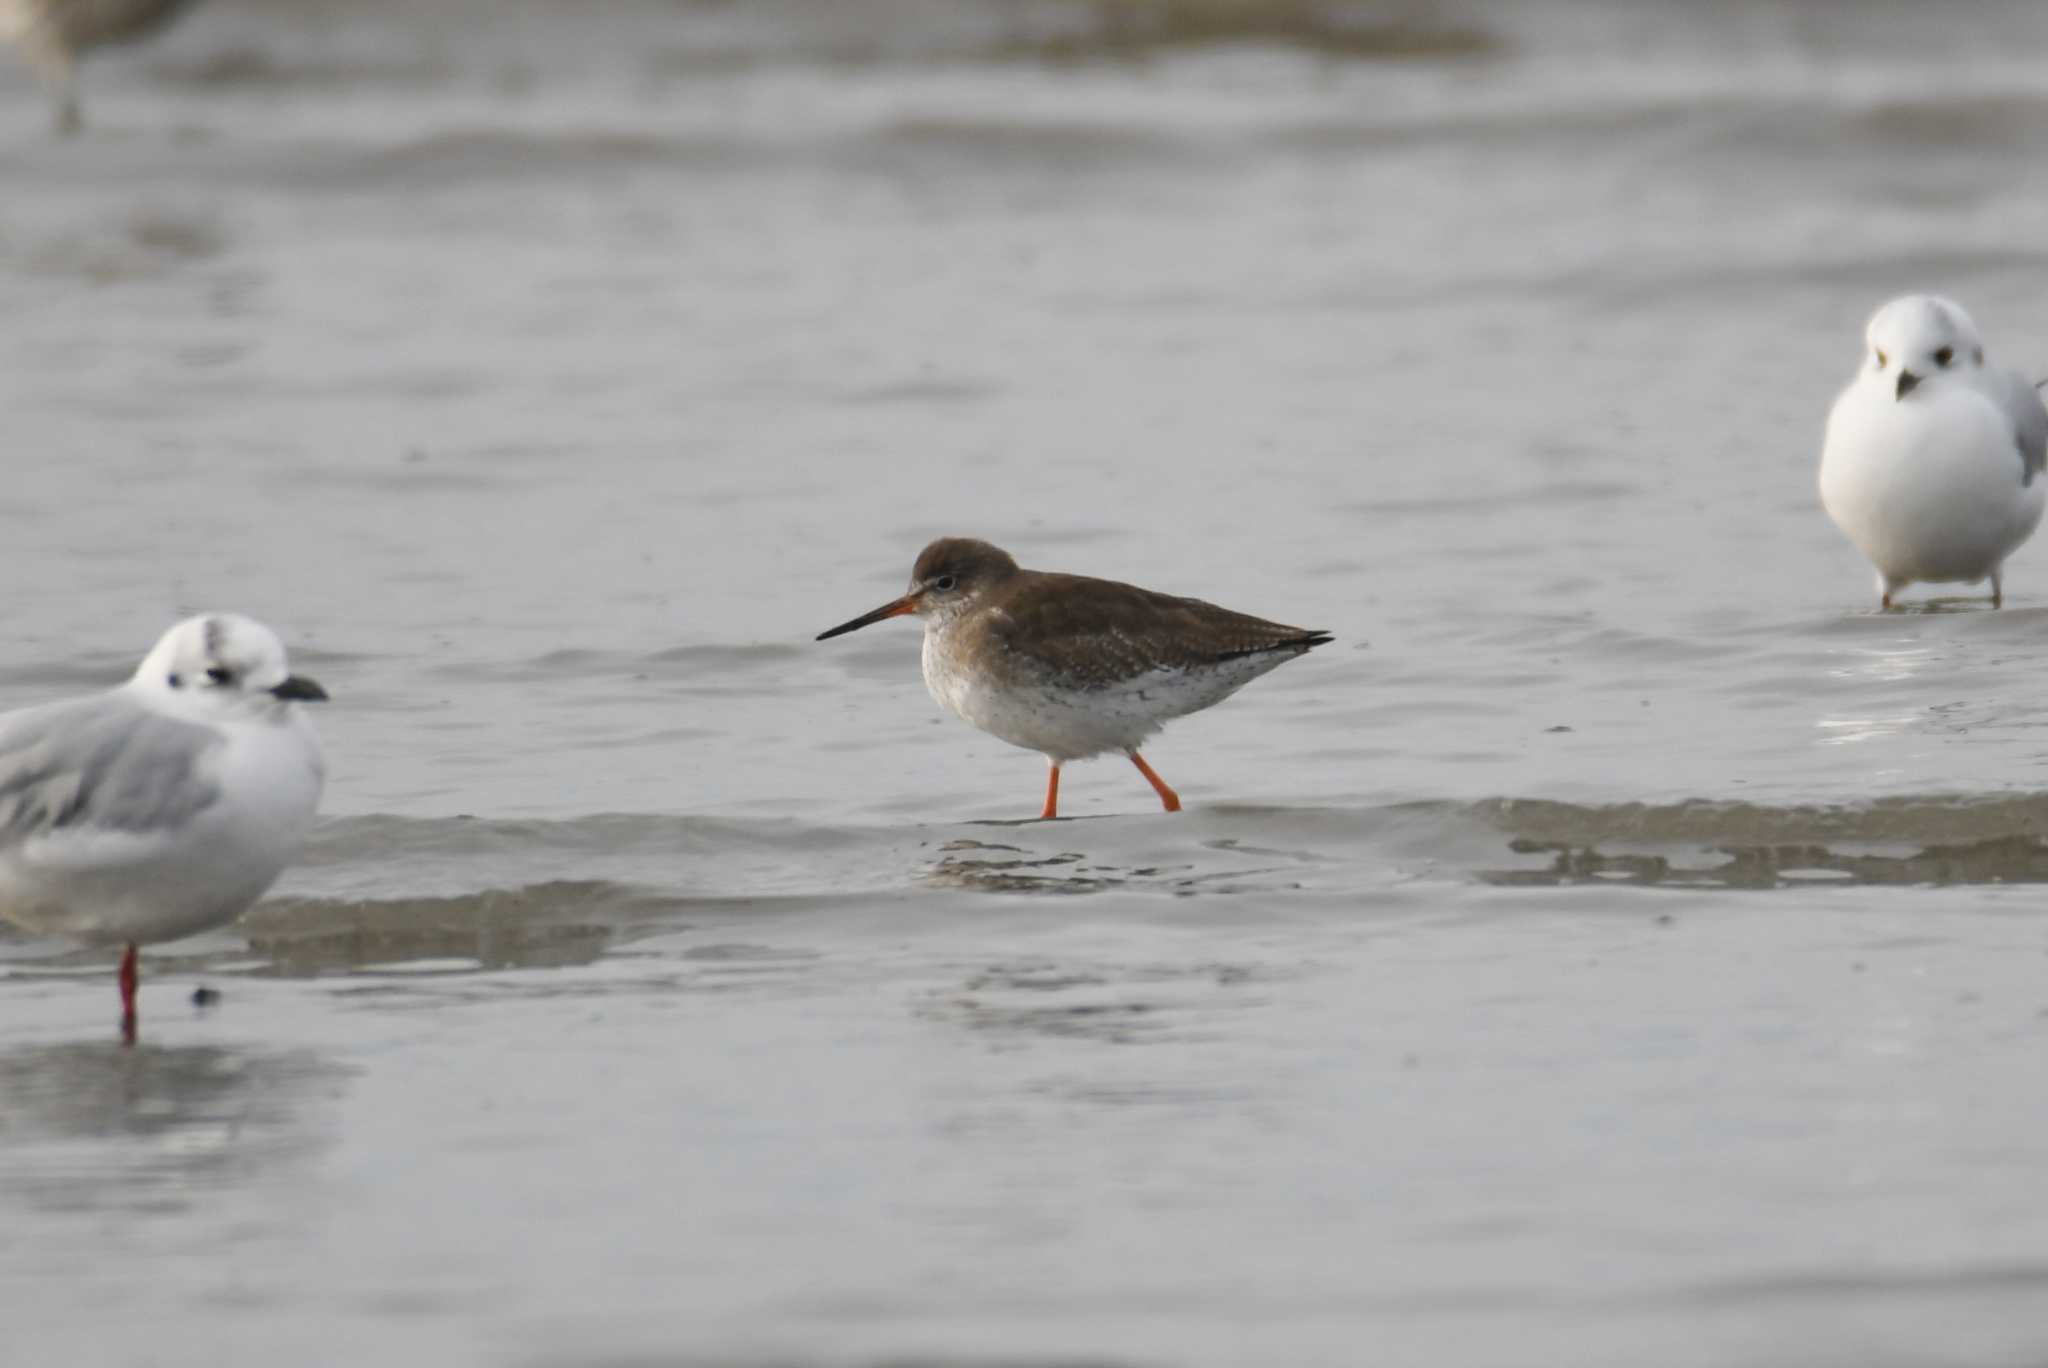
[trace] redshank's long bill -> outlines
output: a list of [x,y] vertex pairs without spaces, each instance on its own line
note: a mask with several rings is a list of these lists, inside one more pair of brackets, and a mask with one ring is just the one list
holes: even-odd
[[916,560],[907,594],[817,636],[821,642],[889,618],[914,614],[924,619],[923,675],[932,697],[964,720],[1004,741],[1045,755],[1050,766],[1042,818],[1056,818],[1061,765],[1114,750],[1125,753],[1171,812],[1181,809],[1180,799],[1137,749],[1168,720],[1213,706],[1259,676],[1333,638],[1326,632],[1293,627],[1115,581],[1022,569],[1008,553],[984,541],[945,537],[928,545]]

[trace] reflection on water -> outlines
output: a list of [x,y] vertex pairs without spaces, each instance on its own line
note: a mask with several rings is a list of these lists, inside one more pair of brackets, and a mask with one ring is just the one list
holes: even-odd
[[1749,845],[1858,842],[1955,843],[2006,836],[2048,834],[2048,795],[1929,794],[1889,797],[1858,804],[1783,806],[1702,799],[1668,804],[1632,803],[1585,805],[1530,799],[1488,800],[1471,806],[1470,813],[1493,827],[1530,840],[1584,844],[1628,841]]
[[930,995],[919,1010],[928,1019],[950,1022],[1000,1041],[1040,1037],[1127,1045],[1187,1035],[1216,1012],[1240,1010],[1267,1002],[1265,995],[1246,990],[1272,977],[1263,966],[1232,963],[1124,963],[1029,960],[992,964],[970,975],[957,989]]
[[1490,884],[1520,886],[1609,883],[1739,889],[1769,889],[1831,881],[1860,885],[1944,885],[2048,882],[2048,809],[2041,798],[1929,797],[1884,800],[1861,806],[1778,808],[1750,804],[1701,802],[1662,806],[1627,804],[1603,808],[1539,802],[1505,802],[1480,805],[1478,812],[1512,832],[1507,846],[1514,854],[1546,856],[1543,868],[1481,869],[1477,877]]
[[1503,45],[1492,31],[1424,7],[1308,0],[1095,0],[1095,4],[1023,7],[1017,31],[994,47],[994,57],[1061,61],[1148,56],[1180,49],[1244,43],[1294,47],[1332,57],[1362,60],[1457,60],[1494,55]]
[[1372,810],[1240,808],[1229,813],[1230,836],[1217,836],[1197,824],[1124,826],[1113,822],[1021,827],[1011,842],[958,838],[945,843],[923,879],[929,889],[1070,896],[1115,891],[1141,891],[1175,896],[1361,888],[1363,871],[1400,870],[1396,878],[1452,879],[1513,886],[1619,883],[1755,890],[1832,882],[1866,885],[1960,885],[2048,882],[2048,797],[1937,795],[1884,798],[1866,804],[1787,806],[1701,800],[1667,804],[1582,805],[1541,800],[1496,799],[1473,804],[1413,803]]
[[1851,663],[1830,668],[1827,674],[1836,679],[1868,679],[1885,682],[1894,682],[1913,678],[1938,658],[1933,648],[1908,639],[1886,646],[1846,650],[1842,653]]
[[39,1045],[0,1054],[0,1194],[45,1209],[183,1210],[210,1188],[232,1186],[309,1155],[322,1140],[308,1113],[341,1093],[348,1071],[308,1050],[271,1052],[215,1046],[164,1047],[146,1042],[130,1049],[111,1042]]
[[1140,1368],[1141,1361],[1090,1355],[971,1354],[958,1355],[891,1354],[876,1358],[849,1359],[842,1355],[814,1359],[777,1355],[756,1356],[742,1351],[703,1356],[695,1353],[652,1352],[648,1353],[608,1353],[594,1357],[577,1353],[520,1360],[523,1368],[822,1368],[852,1364],[860,1368]]
[[[1945,658],[1942,652],[1913,638],[1903,638],[1880,646],[1842,650],[1836,658],[1842,662],[1827,669],[1828,676],[1845,687],[1907,684],[1922,678],[1932,669],[1939,669]],[[1925,714],[1916,706],[1904,711],[1881,714],[1833,715],[1824,713],[1816,717],[1813,725],[1822,734],[1823,745],[1844,745],[1873,741],[1910,732]],[[1888,693],[1882,696],[1889,702],[1896,696]],[[1930,606],[1927,612],[1942,611]]]
[[1917,714],[1902,714],[1886,717],[1824,717],[1817,719],[1815,726],[1824,734],[1824,741],[1829,744],[1852,744],[1904,733],[1910,729],[1918,719]]
[[1988,592],[1977,595],[1959,595],[1895,601],[1891,608],[1872,610],[1887,616],[1929,616],[1951,614],[2003,612],[2003,608],[1994,608],[1989,599]]
[[[1078,851],[1066,850],[1040,854],[1017,846],[961,838],[944,844],[941,859],[924,876],[929,888],[1005,893],[1084,894],[1136,886],[1181,895],[1240,892],[1253,887],[1296,887],[1288,866],[1232,866],[1220,869],[1204,869],[1194,862],[1128,865],[1102,861]],[[1202,851],[1230,852],[1236,843],[1226,840],[1204,843]]]
[[284,976],[309,976],[326,972],[423,961],[464,961],[474,969],[552,967],[585,964],[594,960],[631,924],[644,921],[673,906],[673,901],[607,882],[554,882],[452,897],[343,902],[314,899],[278,900],[262,904],[244,920],[251,949],[269,958],[271,971]]
[[1098,891],[1122,882],[1125,872],[1088,865],[1086,855],[1071,851],[1036,857],[1019,847],[962,838],[946,843],[943,856],[925,877],[930,887],[1004,892],[1083,893]]
[[1606,854],[1593,847],[1515,840],[1509,848],[1519,854],[1549,854],[1552,861],[1545,869],[1484,870],[1480,877],[1488,883],[1512,886],[1546,886],[1589,883],[1620,883],[1704,888],[1767,889],[1831,880],[1858,885],[1938,885],[2048,882],[2048,840],[2024,837],[2007,837],[1969,844],[1929,847],[1896,854],[1838,852],[1819,845],[1715,847],[1694,856],[1635,853]]

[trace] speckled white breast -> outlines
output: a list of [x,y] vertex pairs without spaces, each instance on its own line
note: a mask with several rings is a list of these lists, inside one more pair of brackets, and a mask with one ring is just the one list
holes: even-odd
[[1004,679],[977,667],[957,650],[953,636],[943,625],[927,623],[923,644],[923,675],[931,695],[946,708],[984,732],[1062,763],[1107,752],[1135,750],[1168,720],[1210,707],[1292,657],[1287,651],[1275,651],[1192,669],[1156,669],[1099,687],[1070,687],[1028,667],[1006,671]]

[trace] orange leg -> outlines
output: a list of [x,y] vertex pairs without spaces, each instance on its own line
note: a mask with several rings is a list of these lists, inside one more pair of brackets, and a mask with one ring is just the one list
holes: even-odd
[[136,997],[139,975],[136,945],[132,943],[127,946],[120,964],[118,979],[122,1000],[121,1032],[124,1043],[132,1045],[136,1041],[137,1029],[137,1016]]
[[1137,751],[1133,750],[1128,753],[1131,760],[1155,790],[1161,799],[1165,810],[1174,813],[1182,808],[1179,797],[1149,765]]
[[1060,773],[1060,766],[1052,763],[1049,767],[1048,785],[1041,820],[1051,820],[1057,818],[1057,802]]

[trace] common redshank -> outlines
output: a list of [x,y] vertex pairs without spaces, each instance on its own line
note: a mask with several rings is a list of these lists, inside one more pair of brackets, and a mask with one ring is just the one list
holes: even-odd
[[328,697],[314,681],[289,673],[284,647],[268,628],[239,614],[212,613],[182,621],[163,636],[126,683],[106,693],[0,714],[0,916],[32,932],[125,948],[119,972],[124,1040],[136,1038],[137,944],[180,938],[234,920],[275,880],[305,840],[324,783],[324,762],[317,738],[298,705]]
[[1171,812],[1180,810],[1180,798],[1141,756],[1138,746],[1169,720],[1208,708],[1283,663],[1331,640],[1329,633],[1288,626],[1120,582],[1021,568],[1007,552],[985,541],[950,536],[933,541],[918,557],[905,595],[817,636],[820,642],[892,617],[915,614],[924,619],[923,676],[934,699],[967,722],[1011,744],[1044,754],[1050,766],[1042,819],[1056,818],[1061,766],[1109,751],[1125,752]]

